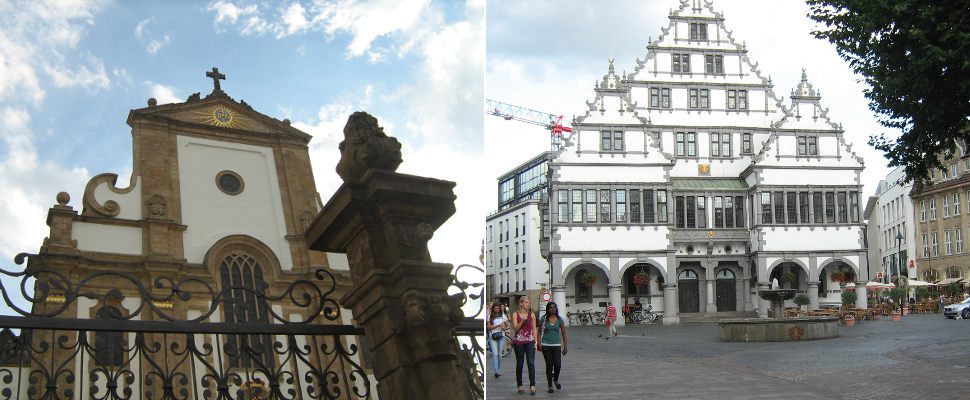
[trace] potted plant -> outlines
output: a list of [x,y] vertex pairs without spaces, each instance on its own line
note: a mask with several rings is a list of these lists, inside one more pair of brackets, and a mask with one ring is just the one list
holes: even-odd
[[795,277],[795,274],[791,272],[783,272],[781,275],[781,281],[784,282],[790,282],[794,281]]
[[852,271],[848,271],[843,273],[842,274],[842,283],[849,283],[855,281],[855,273]]
[[638,273],[633,276],[633,281],[634,285],[639,286],[643,286],[649,283],[649,275],[647,272],[643,271]]
[[844,317],[844,322],[846,327],[853,327],[855,324],[855,318],[853,314],[847,310],[853,308],[859,295],[854,291],[843,291],[842,296],[843,313]]
[[796,295],[793,300],[796,305],[802,310],[805,311],[805,305],[806,307],[810,303],[810,299],[808,295],[803,293]]
[[579,276],[579,282],[589,287],[594,286],[596,278],[594,274],[586,269],[585,271],[581,272]]
[[892,301],[892,305],[893,309],[890,313],[890,319],[893,321],[900,321],[901,317],[901,305],[899,301],[902,297],[903,293],[903,289],[899,287],[894,288],[889,290],[887,294]]

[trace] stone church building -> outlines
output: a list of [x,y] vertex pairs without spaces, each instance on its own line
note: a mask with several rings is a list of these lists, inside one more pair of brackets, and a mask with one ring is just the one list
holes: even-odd
[[[866,281],[864,228],[859,200],[863,161],[845,140],[842,125],[829,119],[821,94],[805,72],[786,97],[749,56],[747,46],[728,29],[724,18],[707,0],[682,0],[659,37],[647,43],[647,53],[621,74],[612,59],[580,116],[573,120],[574,133],[550,162],[553,242],[551,252],[554,300],[569,312],[587,310],[602,311],[608,300],[620,307],[637,299],[663,313],[664,324],[680,323],[681,318],[753,315],[768,316],[768,305],[757,297],[757,289],[767,287],[772,278],[811,297],[811,308],[841,303],[842,284],[846,279]],[[866,307],[864,288],[856,305]]]
[[[133,169],[130,182],[118,182],[116,173],[94,175],[79,198],[60,193],[47,218],[51,233],[29,264],[61,272],[75,284],[100,271],[115,271],[135,275],[151,294],[173,293],[170,286],[157,286],[155,279],[165,277],[200,283],[182,290],[195,290],[190,301],[154,301],[146,305],[135,284],[112,276],[91,279],[81,286],[82,292],[95,294],[68,302],[55,287],[43,303],[34,305],[34,312],[47,312],[68,306],[61,318],[167,320],[157,317],[163,312],[175,322],[203,318],[208,322],[234,324],[271,321],[271,314],[291,318],[307,318],[297,306],[273,305],[268,310],[252,297],[229,299],[236,309],[224,305],[206,317],[213,300],[204,285],[215,291],[228,286],[251,288],[231,293],[230,297],[249,296],[265,287],[267,293],[278,293],[299,280],[312,280],[315,269],[326,268],[335,278],[335,287],[326,296],[338,300],[352,287],[345,256],[310,250],[303,234],[323,207],[314,180],[308,148],[311,136],[291,126],[289,120],[279,120],[257,112],[244,101],[236,101],[220,88],[219,80],[225,77],[215,69],[206,75],[213,78],[214,90],[204,97],[197,93],[181,103],[159,105],[150,98],[147,107],[131,110],[126,121],[131,128],[133,148]],[[222,340],[239,341],[233,345],[269,348],[271,335],[196,335],[210,345]],[[249,371],[258,361],[285,369],[287,361],[267,351],[262,361],[241,355],[225,355],[226,367]],[[136,333],[97,332],[89,341],[101,343],[109,339],[134,344]],[[110,353],[100,361],[118,368],[149,368],[126,364],[127,353]],[[342,309],[337,320],[318,319],[323,324],[352,325],[350,310]],[[74,392],[84,399],[94,396],[81,374],[83,378]],[[359,345],[357,336],[340,336],[344,346]],[[75,372],[98,367],[89,358],[85,367],[78,358]],[[229,381],[230,392],[250,383]],[[367,369],[372,368],[357,355],[350,358]],[[71,385],[56,380],[59,391]],[[128,382],[135,387],[144,387],[148,382]],[[307,391],[305,382],[296,392]],[[136,373],[134,380],[148,379]],[[205,371],[197,360],[195,369]],[[176,334],[168,340],[178,342]]]

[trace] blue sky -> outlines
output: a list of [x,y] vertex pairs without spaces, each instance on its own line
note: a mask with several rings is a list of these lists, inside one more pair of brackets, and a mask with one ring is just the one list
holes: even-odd
[[213,82],[203,74],[214,66],[227,76],[221,87],[233,98],[246,101],[258,111],[276,118],[290,118],[294,126],[314,136],[310,149],[318,190],[325,202],[340,183],[334,171],[343,124],[351,112],[363,109],[378,117],[387,132],[403,142],[404,163],[398,171],[457,181],[458,211],[431,241],[432,258],[441,262],[478,264],[483,215],[491,208],[492,191],[479,183],[488,179],[476,166],[482,164],[482,116],[484,48],[484,1],[377,0],[287,1],[276,3],[229,0],[205,2],[173,1],[0,1],[0,261],[0,268],[16,268],[11,259],[17,252],[36,252],[49,231],[44,221],[58,191],[68,191],[72,206],[79,211],[84,185],[91,176],[109,171],[120,175],[118,187],[126,187],[131,169],[131,135],[125,120],[130,109],[145,107],[148,97],[155,97],[160,104],[183,101],[194,92],[210,93]]

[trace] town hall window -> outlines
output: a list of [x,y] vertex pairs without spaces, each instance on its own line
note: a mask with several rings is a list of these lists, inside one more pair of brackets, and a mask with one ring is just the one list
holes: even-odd
[[771,196],[770,192],[761,192],[761,203],[762,223],[767,224],[771,224],[772,222]]
[[650,108],[670,108],[670,88],[650,88]]
[[601,151],[623,151],[623,132],[621,131],[612,132],[608,131],[601,131]]
[[616,222],[626,222],[626,190],[615,190],[616,212]]
[[672,54],[672,73],[690,73],[690,54]]
[[711,133],[711,146],[710,144],[711,157],[731,157],[731,133]]
[[741,147],[741,154],[752,154],[752,133],[742,133],[741,136],[742,140]]
[[705,55],[705,72],[708,74],[724,74],[723,61],[723,55]]
[[597,222],[597,201],[596,190],[586,190],[586,222]]
[[611,222],[611,209],[610,194],[610,190],[600,190],[600,216],[601,222]]
[[707,23],[689,23],[689,40],[708,40]]
[[748,108],[747,103],[747,90],[727,90],[727,109],[732,110],[745,110]]
[[689,108],[696,109],[710,109],[710,89],[689,89]]
[[640,213],[640,191],[636,189],[630,189],[630,222],[635,223],[641,222]]
[[675,153],[678,156],[696,157],[696,132],[677,132],[675,135],[676,142]]
[[558,222],[564,223],[569,221],[568,214],[568,206],[569,208],[568,199],[569,194],[567,190],[559,190],[558,193]]
[[[572,222],[583,222],[583,201],[582,203],[583,194],[582,190],[572,190]],[[523,226],[523,233],[525,230]]]
[[668,223],[668,211],[667,190],[657,190],[657,223]]
[[797,155],[804,156],[804,155],[813,156],[818,156],[817,143],[817,137],[811,136],[797,136]]

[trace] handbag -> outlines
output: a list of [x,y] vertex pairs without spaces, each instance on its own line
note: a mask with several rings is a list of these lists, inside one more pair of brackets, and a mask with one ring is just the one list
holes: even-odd
[[501,332],[493,332],[491,335],[491,339],[494,341],[498,341],[502,339],[503,335],[503,333]]

